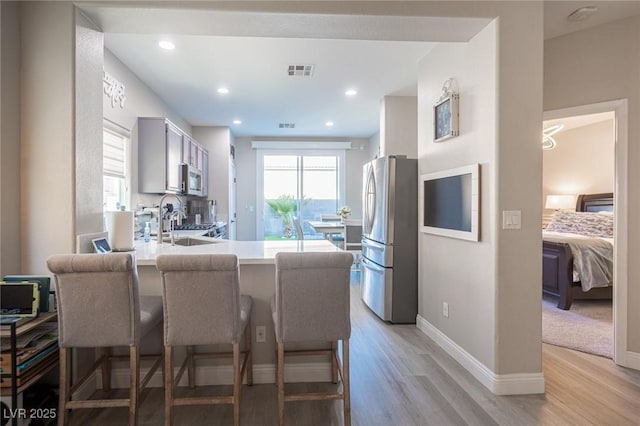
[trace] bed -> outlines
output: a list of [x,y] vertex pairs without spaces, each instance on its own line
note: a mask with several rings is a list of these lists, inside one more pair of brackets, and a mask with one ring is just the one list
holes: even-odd
[[601,194],[582,194],[577,197],[576,212],[556,212],[551,222],[543,232],[543,267],[542,286],[544,292],[558,297],[558,309],[569,310],[574,298],[589,298],[608,299],[612,298],[613,272],[613,193],[603,193]]

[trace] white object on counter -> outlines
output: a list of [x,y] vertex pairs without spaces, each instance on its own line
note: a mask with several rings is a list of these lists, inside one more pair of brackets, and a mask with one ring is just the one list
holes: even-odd
[[109,243],[113,250],[118,251],[128,251],[133,250],[134,244],[134,213],[131,211],[110,211],[105,213],[105,227],[109,237],[108,236]]

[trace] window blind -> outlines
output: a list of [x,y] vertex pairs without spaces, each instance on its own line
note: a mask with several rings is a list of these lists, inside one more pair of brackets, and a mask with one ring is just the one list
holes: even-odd
[[105,129],[103,132],[103,175],[126,179],[126,139],[122,136]]

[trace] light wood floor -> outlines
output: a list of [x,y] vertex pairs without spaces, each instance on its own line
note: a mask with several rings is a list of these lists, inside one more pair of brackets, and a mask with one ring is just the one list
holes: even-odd
[[[364,306],[359,297],[359,286],[356,278],[352,286],[352,336],[351,340],[352,424],[361,426],[462,425],[640,425],[640,372],[615,366],[612,360],[549,345],[543,345],[543,369],[546,381],[546,395],[495,396],[413,325],[389,325],[381,321]],[[243,426],[277,425],[276,385],[243,386],[241,413]],[[286,404],[287,425],[342,425],[341,402],[299,402]],[[230,406],[193,407],[177,407],[175,425],[232,425],[232,410]],[[126,425],[127,409],[118,408],[101,410],[83,410],[72,413],[70,425]],[[153,388],[142,394],[140,425],[161,425],[163,421],[163,389]],[[333,386],[329,384],[291,384],[291,389],[318,390]],[[204,388],[198,392],[211,394],[231,391],[229,386]]]

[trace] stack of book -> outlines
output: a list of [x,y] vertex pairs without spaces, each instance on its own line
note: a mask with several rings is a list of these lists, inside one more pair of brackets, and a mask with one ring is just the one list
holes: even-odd
[[[51,363],[57,361],[58,345],[57,324],[56,322],[42,324],[35,329],[21,335],[17,338],[16,351],[16,372],[12,371],[11,354],[11,350],[3,350],[0,354],[0,371],[3,375],[0,387],[10,387],[13,379],[4,375],[11,375],[15,377],[17,386],[19,386],[28,380],[32,376],[47,368]],[[12,347],[8,338],[2,338],[2,349]]]

